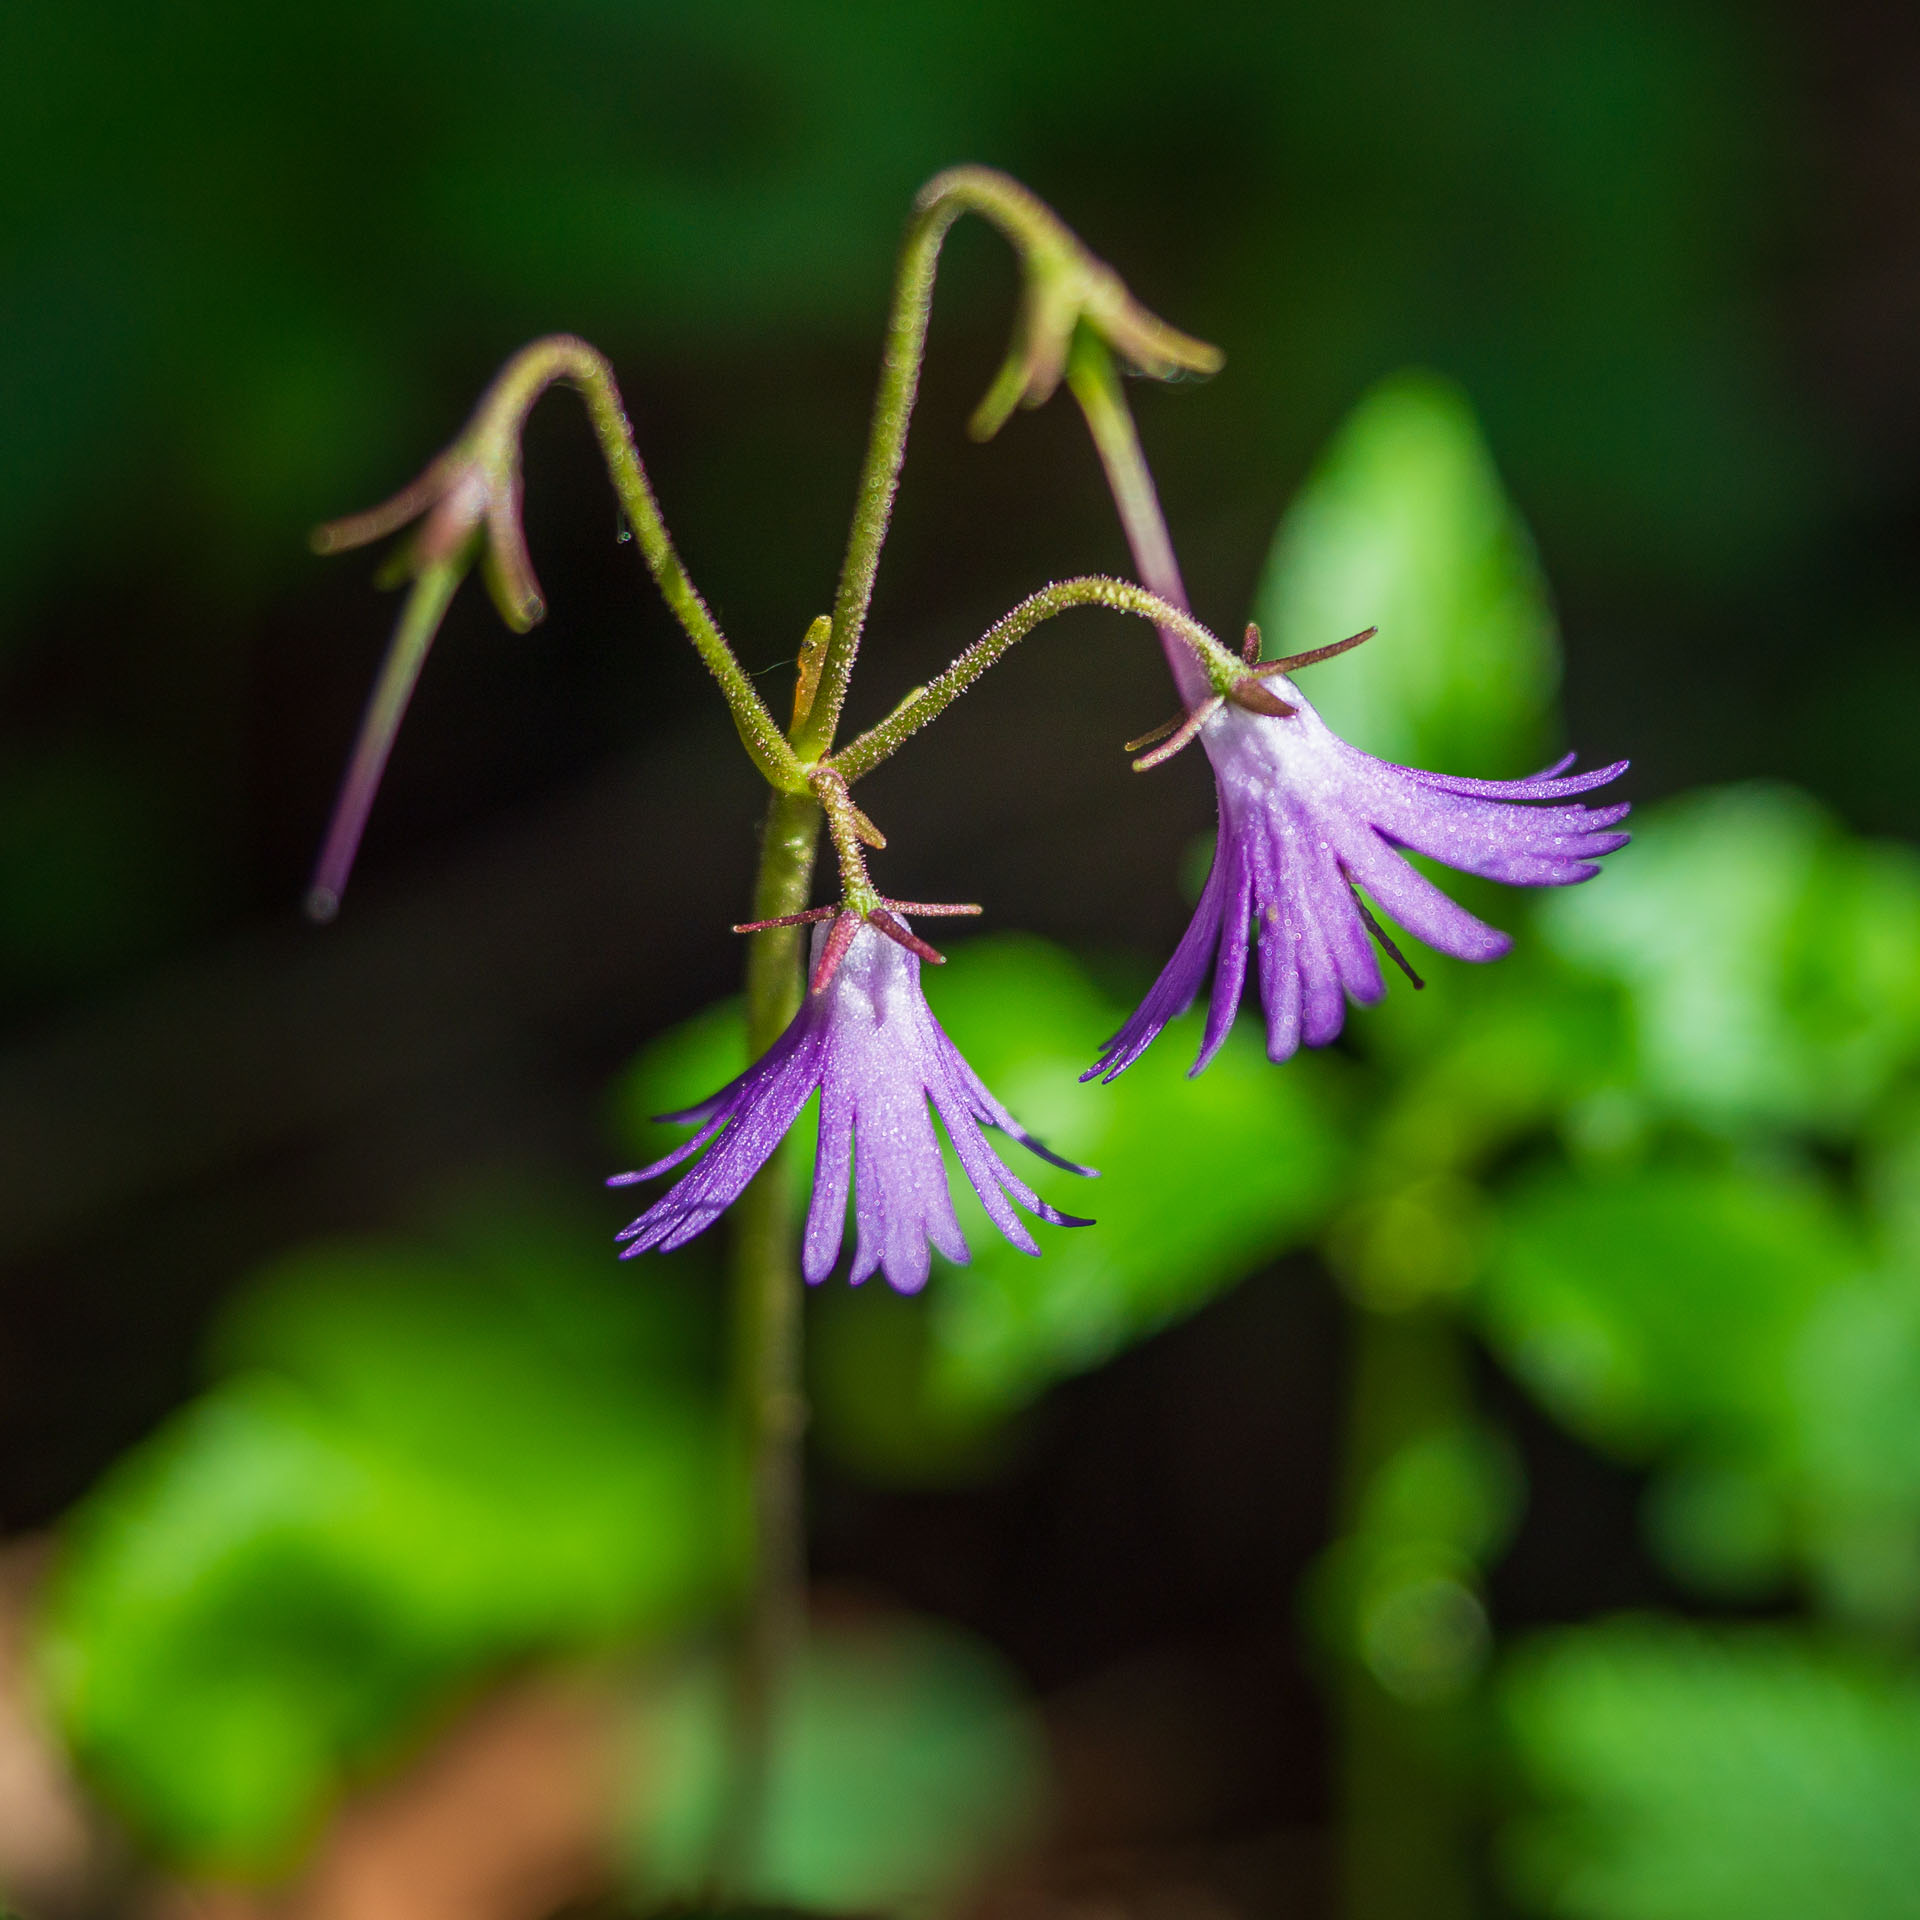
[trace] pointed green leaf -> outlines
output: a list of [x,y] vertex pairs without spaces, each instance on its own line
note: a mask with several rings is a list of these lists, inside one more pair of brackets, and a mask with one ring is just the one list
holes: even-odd
[[1379,635],[1349,654],[1302,671],[1301,688],[1332,727],[1353,744],[1392,761],[1478,776],[1516,777],[1541,763],[1549,743],[1560,666],[1554,623],[1533,543],[1502,485],[1469,403],[1456,387],[1430,374],[1409,371],[1376,385],[1344,423],[1281,524],[1255,604],[1268,658],[1308,651],[1374,625]]
[[1920,1691],[1911,1677],[1835,1656],[1777,1633],[1718,1634],[1648,1619],[1557,1634],[1526,1652],[1509,1675],[1505,1699],[1524,1777],[1539,1805],[1505,1835],[1508,1865],[1527,1911],[1575,1920],[1920,1920]]

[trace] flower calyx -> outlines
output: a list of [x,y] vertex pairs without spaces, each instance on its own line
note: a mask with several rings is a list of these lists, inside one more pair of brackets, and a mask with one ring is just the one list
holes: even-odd
[[871,893],[859,903],[852,899],[770,919],[736,924],[732,931],[743,934],[818,923],[830,919],[833,923],[809,982],[810,993],[822,993],[831,982],[861,924],[867,924],[919,958],[932,964],[945,964],[946,956],[915,934],[900,916],[937,917],[974,916],[983,912],[979,904],[906,902]]
[[1215,692],[1189,710],[1125,744],[1124,751],[1140,755],[1133,762],[1133,771],[1145,772],[1166,762],[1185,748],[1226,704],[1270,718],[1292,718],[1298,710],[1262,684],[1269,677],[1291,672],[1345,652],[1373,637],[1379,629],[1373,627],[1335,643],[1277,660],[1261,661],[1259,657],[1262,638],[1258,625],[1249,622],[1242,643],[1244,670],[1234,671],[1230,656],[1223,662],[1207,661]]
[[853,800],[845,777],[832,765],[819,765],[809,771],[809,784],[824,813],[838,859],[842,889],[840,903],[735,925],[736,934],[808,925],[831,919],[834,923],[821,947],[809,986],[814,995],[827,989],[863,922],[926,962],[944,965],[946,957],[912,931],[901,916],[932,917],[974,916],[983,911],[978,904],[908,902],[882,895],[867,876],[863,848],[883,849],[887,838]]

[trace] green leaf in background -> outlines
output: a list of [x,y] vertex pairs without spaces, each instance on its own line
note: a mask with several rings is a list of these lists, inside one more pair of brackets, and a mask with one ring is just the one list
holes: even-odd
[[1505,494],[1466,396],[1434,375],[1408,371],[1376,385],[1349,416],[1283,520],[1255,604],[1269,657],[1305,651],[1374,625],[1381,631],[1366,647],[1307,671],[1302,686],[1329,724],[1352,743],[1388,760],[1478,776],[1516,776],[1544,759],[1560,666],[1554,624],[1531,538]]
[[743,1001],[733,998],[716,1002],[646,1043],[618,1079],[612,1091],[610,1121],[619,1143],[642,1165],[663,1156],[687,1138],[691,1128],[661,1124],[655,1116],[693,1106],[739,1075],[748,1063]]
[[1854,1125],[1920,1053],[1920,856],[1904,846],[1853,839],[1812,799],[1785,786],[1751,785],[1692,794],[1635,819],[1635,843],[1611,859],[1603,882],[1543,898],[1536,919],[1542,936],[1569,961],[1629,989],[1642,1091],[1653,1103],[1719,1129],[1785,1125],[1837,1132]]
[[1252,1026],[1242,1022],[1205,1073],[1189,1080],[1200,1013],[1173,1023],[1139,1062],[1111,1085],[1081,1084],[1078,1075],[1129,1010],[1062,951],[1038,940],[1011,937],[968,944],[926,984],[936,1013],[972,1064],[1018,1118],[1056,1151],[1100,1170],[1097,1183],[1054,1171],[1007,1143],[1006,1158],[1051,1200],[1098,1223],[1071,1231],[1040,1229],[1041,1257],[1020,1254],[993,1231],[963,1181],[954,1183],[974,1262],[963,1274],[941,1275],[931,1307],[930,1394],[957,1406],[1014,1408],[1060,1378],[1089,1369],[1197,1307],[1315,1232],[1333,1198],[1343,1159],[1339,1093],[1344,1062],[1300,1057],[1279,1072],[1267,1061]]
[[[897,1619],[817,1626],[789,1682],[776,1721],[771,1776],[750,1896],[773,1906],[842,1914],[919,1915],[947,1910],[953,1898],[1034,1833],[1046,1806],[1048,1772],[1041,1737],[1012,1678],[984,1646],[949,1629]],[[635,1730],[640,1745],[626,1835],[630,1885],[646,1904],[699,1898],[709,1883],[727,1798],[729,1689],[722,1670],[703,1662],[673,1677],[649,1702]]]
[[1818,1302],[1859,1273],[1862,1256],[1844,1220],[1811,1180],[1672,1166],[1587,1178],[1555,1171],[1513,1195],[1479,1302],[1483,1326],[1494,1349],[1557,1417],[1589,1443],[1636,1458],[1676,1441],[1752,1447],[1776,1434],[1790,1390],[1796,1344]]
[[126,1457],[72,1515],[42,1625],[39,1654],[62,1728],[91,1778],[167,1859],[240,1876],[273,1872],[294,1858],[344,1783],[384,1758],[434,1710],[506,1659],[615,1645],[678,1629],[727,1594],[740,1566],[742,1506],[670,1294],[645,1295],[598,1249],[501,1220],[465,1258],[402,1245],[319,1249],[286,1262],[236,1306],[215,1342],[223,1362],[240,1368]]
[[1352,1190],[1326,1236],[1325,1251],[1353,1300],[1376,1311],[1401,1312],[1427,1301],[1453,1306],[1467,1294],[1484,1263],[1497,1203],[1480,1182],[1486,1166],[1522,1143],[1592,1111],[1620,1068],[1624,1027],[1618,991],[1580,978],[1528,944],[1498,969],[1454,969],[1421,994],[1390,995],[1367,1025],[1364,1044],[1377,1069],[1355,1155]]
[[1505,1700],[1523,1774],[1540,1807],[1507,1835],[1510,1876],[1529,1910],[1575,1920],[1920,1920],[1920,1688],[1911,1677],[1830,1656],[1813,1645],[1773,1633],[1716,1634],[1658,1622],[1627,1620],[1555,1635],[1523,1653],[1506,1677]]
[[1820,1300],[1800,1340],[1785,1418],[1783,1478],[1819,1598],[1838,1617],[1880,1631],[1909,1631],[1920,1622],[1920,1268],[1870,1274]]

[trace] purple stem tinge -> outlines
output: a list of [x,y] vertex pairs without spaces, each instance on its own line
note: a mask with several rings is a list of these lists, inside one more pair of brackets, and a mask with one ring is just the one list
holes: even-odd
[[398,729],[429,650],[460,577],[460,569],[444,564],[429,566],[415,581],[398,623],[366,712],[305,903],[308,917],[322,924],[334,918]]

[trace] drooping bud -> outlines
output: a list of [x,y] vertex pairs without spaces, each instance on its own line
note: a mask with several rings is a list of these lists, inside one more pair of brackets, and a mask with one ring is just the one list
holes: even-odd
[[969,433],[978,440],[992,439],[1016,406],[1038,407],[1051,397],[1063,376],[1076,327],[1086,325],[1133,371],[1156,379],[1210,375],[1224,363],[1220,351],[1173,328],[1139,304],[1115,271],[1093,255],[1044,203],[1016,181],[993,169],[971,166],[949,170],[928,183],[916,200],[921,211],[972,209],[994,222],[1015,246],[1024,272],[1020,314],[1009,355],[970,421]]
[[405,604],[363,721],[305,902],[308,917],[323,924],[334,919],[392,746],[426,657],[464,568],[456,559],[429,562],[416,578]]
[[352,755],[306,902],[308,916],[322,923],[334,917],[401,720],[449,602],[477,556],[490,597],[510,629],[525,633],[544,616],[545,602],[528,553],[523,530],[519,429],[532,393],[502,392],[505,375],[482,401],[465,433],[404,488],[371,510],[323,524],[309,538],[315,552],[330,555],[362,547],[418,523],[413,534],[390,555],[376,576],[384,587],[412,584]]
[[522,521],[522,489],[517,436],[487,457],[475,450],[470,435],[438,457],[416,480],[376,508],[324,524],[310,538],[315,552],[331,555],[364,546],[418,520],[417,532],[384,563],[378,577],[381,585],[396,586],[439,565],[456,565],[462,574],[477,555],[490,597],[505,622],[514,632],[526,632],[545,615],[545,600],[527,550]]

